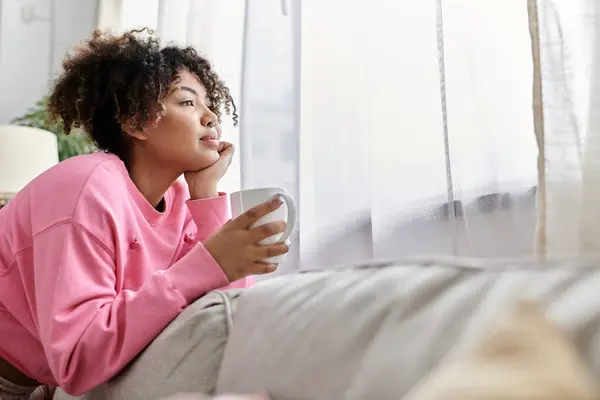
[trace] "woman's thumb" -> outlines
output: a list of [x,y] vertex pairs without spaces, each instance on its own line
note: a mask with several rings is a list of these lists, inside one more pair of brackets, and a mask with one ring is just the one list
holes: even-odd
[[226,142],[222,142],[221,145],[223,146],[222,150],[218,151],[221,156],[229,155],[233,155],[233,154],[235,150],[234,146],[230,143]]

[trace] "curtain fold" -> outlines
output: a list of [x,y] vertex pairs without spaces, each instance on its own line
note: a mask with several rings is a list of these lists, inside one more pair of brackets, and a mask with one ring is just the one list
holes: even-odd
[[534,253],[538,256],[545,257],[547,251],[546,224],[546,184],[545,180],[544,113],[544,103],[542,85],[541,53],[540,48],[540,28],[538,14],[538,7],[537,0],[528,0],[527,4],[529,19],[529,25],[531,40],[533,65],[532,108],[534,119],[534,128],[538,150],[538,184],[536,193],[537,219]]
[[546,0],[529,0],[530,10],[536,9],[537,29],[537,50],[539,57],[535,59],[540,79],[540,94],[535,111],[539,126],[543,126],[543,135],[538,135],[542,159],[540,163],[540,181],[537,236],[538,254],[545,257],[572,257],[597,255],[600,251],[600,228],[597,222],[600,216],[600,115],[598,111],[600,99],[598,68],[600,60],[600,26],[598,22],[598,3],[592,0],[576,0],[565,2]]
[[312,159],[313,155],[301,151],[310,136],[300,135],[300,99],[301,43],[300,26],[302,7],[300,1],[262,0],[246,0],[243,47],[240,140],[241,182],[242,188],[267,187],[285,187],[297,200],[300,215],[299,228],[290,238],[292,245],[287,262],[278,269],[278,274],[293,271],[299,264],[301,250],[300,231],[304,237],[310,238],[313,227],[303,216],[309,212],[311,205],[300,191],[303,186],[301,182],[308,177],[311,165],[304,157]]
[[99,0],[97,6],[97,28],[104,30],[116,30],[120,29],[122,7],[121,0]]

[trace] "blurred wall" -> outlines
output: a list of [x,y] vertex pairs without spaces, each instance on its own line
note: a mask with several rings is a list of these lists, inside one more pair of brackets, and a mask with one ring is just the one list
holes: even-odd
[[41,98],[48,93],[52,80],[60,69],[61,61],[69,48],[88,37],[96,25],[98,0],[0,0],[0,92],[1,96],[0,124],[7,123],[12,119],[22,115]]

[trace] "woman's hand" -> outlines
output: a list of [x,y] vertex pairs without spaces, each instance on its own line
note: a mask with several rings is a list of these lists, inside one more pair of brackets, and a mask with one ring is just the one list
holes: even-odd
[[228,222],[219,230],[203,242],[204,246],[223,270],[230,282],[238,280],[250,275],[266,274],[275,271],[277,265],[268,263],[261,260],[288,253],[289,247],[286,243],[279,243],[267,245],[257,243],[266,238],[285,231],[286,225],[284,221],[268,223],[254,228],[250,228],[257,220],[279,208],[283,203],[281,199],[277,197],[247,211],[238,217]]
[[187,182],[192,200],[198,199],[218,197],[217,184],[224,175],[232,161],[234,153],[234,147],[231,143],[222,141],[218,147],[219,158],[214,164],[200,171],[186,172],[184,176]]

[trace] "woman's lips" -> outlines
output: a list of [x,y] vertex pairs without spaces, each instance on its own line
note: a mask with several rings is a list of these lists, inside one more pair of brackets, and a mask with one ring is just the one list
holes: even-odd
[[220,144],[220,139],[216,136],[209,135],[201,138],[200,141],[204,146],[214,150],[217,150]]

